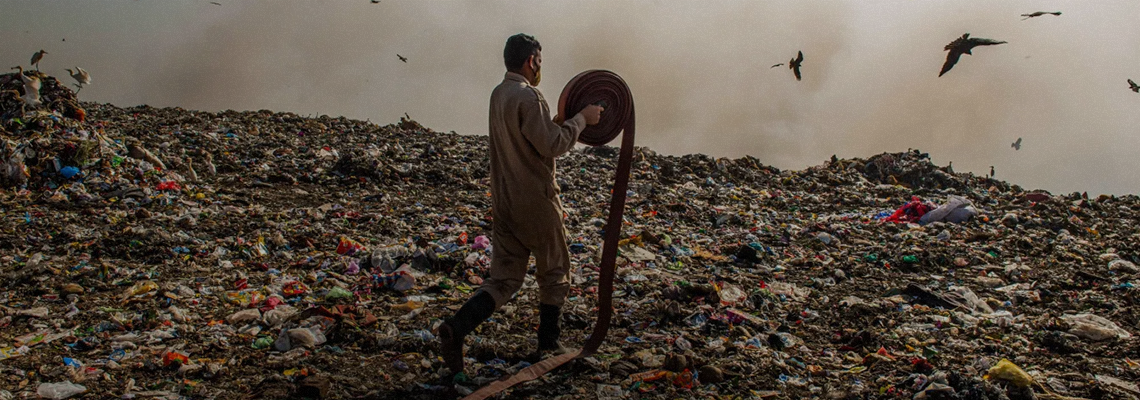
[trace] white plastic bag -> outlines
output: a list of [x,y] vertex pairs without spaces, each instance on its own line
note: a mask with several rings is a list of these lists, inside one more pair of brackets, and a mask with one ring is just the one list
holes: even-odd
[[43,398],[47,399],[58,400],[65,399],[85,392],[88,390],[83,386],[68,381],[53,383],[41,383],[37,389],[37,394]]

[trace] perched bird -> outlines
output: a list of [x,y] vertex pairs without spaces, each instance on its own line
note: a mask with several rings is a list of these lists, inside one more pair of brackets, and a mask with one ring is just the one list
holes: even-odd
[[1061,12],[1049,12],[1039,11],[1037,12],[1026,14],[1021,14],[1021,16],[1026,17],[1021,20],[1024,20],[1049,14],[1058,16],[1061,15]]
[[40,79],[37,75],[29,76],[25,75],[22,66],[17,66],[18,74],[24,86],[24,94],[21,98],[26,106],[37,107],[41,105],[40,94],[42,83]]
[[65,69],[73,79],[77,80],[78,86],[81,90],[83,86],[91,83],[91,79],[88,72],[79,67],[75,67],[74,71],[71,69]]
[[995,176],[994,166],[990,166],[990,171],[989,175],[991,179],[992,178]]
[[212,176],[217,176],[217,170],[215,165],[213,161],[212,153],[206,152],[201,152],[204,158],[204,162],[205,168],[204,172],[208,172]]
[[41,49],[41,50],[33,54],[30,64],[36,67],[36,68],[38,72],[38,64],[42,59],[45,54],[50,54],[45,51],[46,50]]
[[1137,83],[1130,79],[1126,79],[1130,86],[1130,89],[1135,92],[1140,93],[1140,87]]
[[11,68],[18,70],[18,75],[25,86],[26,91],[33,91],[37,93],[37,96],[41,86],[41,82],[38,76],[26,76],[21,66]]
[[962,54],[972,55],[971,51],[974,47],[984,45],[994,45],[1008,43],[1005,41],[998,41],[990,39],[980,38],[970,38],[969,33],[965,33],[959,38],[945,46],[944,50],[949,51],[945,62],[939,74],[939,78],[951,69],[958,61]]
[[193,159],[187,156],[186,161],[186,166],[188,177],[191,182],[195,182],[199,181],[199,177],[197,173],[193,167]]
[[1020,150],[1021,146],[1022,138],[1019,137],[1016,141],[1011,144],[1011,147],[1015,149],[1015,151]]
[[777,63],[779,64],[775,64],[770,67],[770,68],[774,68],[779,66],[786,65],[783,63]]
[[402,62],[407,63],[407,58],[398,54],[397,55],[397,56]]
[[166,170],[167,166],[156,156],[150,151],[141,145],[141,143],[135,141],[128,144],[128,149],[130,157],[141,160],[144,160],[150,163],[159,169]]
[[26,110],[23,108],[29,106],[33,108],[43,105],[38,92],[30,91],[25,86],[25,94],[21,96],[18,90],[12,89],[6,90],[0,93],[9,93],[22,101],[21,106],[22,107],[21,114]]
[[799,50],[797,58],[794,58],[789,61],[789,68],[792,69],[797,80],[797,81],[801,80],[801,73],[800,69],[802,62],[804,58],[801,50],[800,52]]

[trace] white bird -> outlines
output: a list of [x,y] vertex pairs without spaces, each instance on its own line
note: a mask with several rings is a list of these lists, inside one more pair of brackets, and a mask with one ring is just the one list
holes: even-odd
[[32,88],[38,94],[41,87],[41,82],[38,76],[35,75],[31,76],[25,76],[22,66],[18,66],[13,68],[18,70],[18,74],[21,80],[24,84],[26,88]]
[[65,69],[70,75],[74,79],[81,85],[87,85],[91,83],[91,78],[88,72],[79,67],[75,67],[75,70],[69,69]]
[[216,176],[217,174],[216,166],[213,162],[213,158],[211,153],[207,152],[203,152],[204,159],[205,171],[203,172],[208,172],[212,176]]
[[1021,146],[1022,138],[1019,137],[1016,141],[1011,144],[1011,147],[1015,149],[1015,151],[1020,150]]
[[75,67],[75,70],[69,69],[65,69],[73,79],[74,79],[79,83],[76,85],[78,88],[77,93],[82,90],[83,87],[91,83],[91,78],[88,72],[79,67]]
[[26,107],[30,106],[34,108],[40,106],[42,103],[38,96],[38,95],[31,94],[35,92],[29,92],[21,97],[20,92],[14,89],[10,89],[4,91],[0,93],[11,93],[15,97],[22,101],[21,106],[21,115],[26,112]]
[[15,68],[19,70],[18,74],[24,86],[24,95],[18,97],[23,101],[26,106],[37,107],[41,105],[40,94],[41,82],[38,76],[25,76],[21,65]]
[[195,182],[199,181],[199,177],[197,173],[193,167],[193,159],[187,156],[186,161],[186,166],[190,181]]

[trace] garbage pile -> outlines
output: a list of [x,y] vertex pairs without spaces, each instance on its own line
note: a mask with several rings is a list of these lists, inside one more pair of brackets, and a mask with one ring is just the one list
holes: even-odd
[[[0,198],[6,215],[0,239],[0,398],[436,398],[452,389],[464,393],[529,366],[536,343],[537,285],[530,276],[518,296],[470,336],[467,373],[443,383],[433,329],[463,303],[485,278],[492,250],[486,138],[431,131],[408,118],[387,126],[357,120],[266,111],[213,113],[178,109],[80,103],[86,118],[49,106],[21,111],[1,102],[4,176]],[[904,398],[925,399],[1138,398],[1140,311],[1137,293],[1140,201],[1136,196],[1055,195],[935,166],[919,150],[830,162],[800,171],[780,171],[750,157],[664,156],[639,147],[629,192],[615,286],[616,319],[600,352],[505,393],[504,398]],[[573,286],[564,315],[564,341],[580,345],[594,324],[600,247],[616,153],[612,147],[580,148],[558,160],[573,261]]]

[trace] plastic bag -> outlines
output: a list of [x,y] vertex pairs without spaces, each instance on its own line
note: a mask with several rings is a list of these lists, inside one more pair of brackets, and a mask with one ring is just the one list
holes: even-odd
[[1082,338],[1088,339],[1094,341],[1100,341],[1117,338],[1120,339],[1128,339],[1132,337],[1130,333],[1108,319],[1092,314],[1084,314],[1068,315],[1062,316],[1062,319],[1071,324],[1070,333]]
[[37,394],[43,398],[57,400],[65,399],[85,392],[88,390],[83,386],[68,381],[53,383],[41,383],[37,389]]
[[1007,381],[1020,388],[1024,388],[1030,386],[1034,379],[1027,373],[1019,367],[1007,359],[1002,359],[985,374],[983,378],[987,380],[992,380],[994,379]]
[[975,216],[977,212],[968,200],[962,197],[953,195],[948,197],[947,202],[936,208],[922,215],[919,219],[919,224],[923,225],[935,222],[942,221],[954,223],[959,223],[964,222]]

